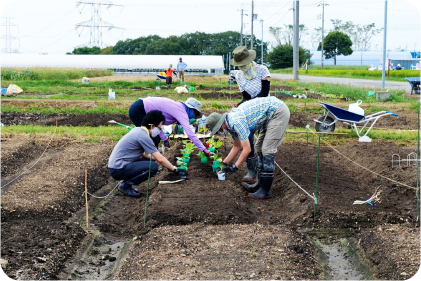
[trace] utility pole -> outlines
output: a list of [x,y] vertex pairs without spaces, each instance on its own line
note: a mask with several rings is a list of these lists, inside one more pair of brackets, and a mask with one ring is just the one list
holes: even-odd
[[295,4],[295,0],[293,0],[293,8],[292,6],[293,14],[293,31],[292,38],[293,36],[292,40],[293,52],[293,75],[295,75],[296,66],[295,63],[296,60],[295,55],[296,57],[295,48],[295,37],[296,23]]
[[253,29],[254,13],[254,1],[252,0],[251,16],[251,38],[250,40],[251,48],[249,49],[253,50]]
[[295,38],[293,51],[295,55],[294,66],[294,73],[293,78],[294,80],[298,80],[299,60],[299,1],[295,1],[295,24],[294,22],[295,28],[294,36]]
[[[80,38],[81,33],[85,27],[90,27],[90,39],[89,43],[78,46],[76,48],[87,46],[88,47],[92,47],[96,46],[102,48],[108,46],[102,40],[102,28],[108,28],[108,30],[115,28],[118,29],[124,29],[116,27],[112,24],[102,20],[101,11],[102,6],[107,6],[107,9],[114,6],[119,6],[123,7],[123,5],[116,5],[111,2],[107,0],[87,0],[83,1],[77,1],[76,5],[80,12],[81,13],[85,5],[91,5],[91,19],[80,23],[76,24],[75,28],[78,33]],[[79,33],[79,28],[82,28]],[[78,8],[82,6],[81,10]]]
[[17,40],[19,39],[11,35],[11,30],[10,32],[11,27],[17,27],[19,26],[15,24],[10,21],[14,18],[9,17],[5,17],[2,19],[6,20],[0,25],[6,27],[6,31],[4,36],[0,37],[5,40],[5,47],[6,48],[2,49],[2,52],[7,54],[15,53],[19,53],[18,49],[12,49],[12,40]]
[[263,20],[260,20],[262,28],[262,32],[261,47],[261,62],[262,66],[264,64],[263,53]]
[[385,89],[385,76],[386,52],[386,44],[387,26],[387,0],[385,2],[384,27],[384,33],[383,50],[383,54],[382,73],[382,89]]
[[323,70],[323,65],[324,57],[323,53],[324,47],[324,7],[328,5],[329,4],[324,4],[324,0],[323,1],[323,3],[318,5],[317,7],[320,7],[318,6],[322,5],[322,33],[321,50],[321,70]]
[[[241,28],[240,41],[240,46],[244,45],[243,44],[243,15],[249,16],[247,14],[243,14],[245,13],[243,12],[248,10],[241,9]],[[240,10],[236,10],[239,11],[240,11]]]

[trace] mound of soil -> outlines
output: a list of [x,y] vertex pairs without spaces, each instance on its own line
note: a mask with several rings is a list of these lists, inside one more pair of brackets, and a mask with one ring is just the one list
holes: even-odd
[[145,235],[133,245],[130,254],[131,258],[125,261],[117,278],[126,280],[161,279],[207,280],[238,279],[254,280],[269,279],[281,280],[308,279],[312,280],[319,279],[320,272],[314,249],[304,235],[295,232],[291,232],[283,226],[267,226],[255,224],[220,226],[193,224],[182,227],[173,226],[157,228]]

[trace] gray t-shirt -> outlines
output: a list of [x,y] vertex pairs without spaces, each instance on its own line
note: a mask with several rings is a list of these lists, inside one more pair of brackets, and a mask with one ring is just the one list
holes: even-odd
[[138,161],[142,156],[145,151],[147,155],[158,151],[148,133],[144,128],[140,127],[135,127],[121,139],[119,141],[113,150],[110,156],[108,164],[109,168],[117,169],[121,169],[128,164]]

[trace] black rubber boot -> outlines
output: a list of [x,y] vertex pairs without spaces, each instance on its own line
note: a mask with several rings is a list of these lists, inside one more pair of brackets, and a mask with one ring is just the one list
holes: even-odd
[[246,160],[248,172],[242,181],[244,182],[251,183],[255,182],[256,176],[256,167],[257,157],[250,157],[246,159]]
[[260,188],[257,192],[251,193],[248,196],[248,197],[261,200],[268,199],[272,198],[271,190],[272,182],[273,184],[274,162],[274,155],[267,155],[263,157],[263,168],[261,172],[260,173]]
[[262,175],[260,178],[260,188],[257,192],[251,193],[248,194],[248,197],[259,200],[263,200],[272,198],[271,188],[273,181],[273,175],[268,177]]
[[260,172],[262,171],[263,167],[263,156],[261,152],[260,151],[257,155],[256,165],[255,176],[255,181],[253,182],[247,182],[243,181],[242,184],[242,185],[246,190],[250,192],[254,192],[259,188],[260,178]]

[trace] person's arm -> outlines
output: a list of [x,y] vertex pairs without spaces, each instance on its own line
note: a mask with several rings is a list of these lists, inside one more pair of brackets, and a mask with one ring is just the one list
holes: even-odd
[[[145,151],[142,156],[142,158],[149,159],[151,159],[149,158],[151,157],[149,153],[148,155]],[[152,155],[152,160],[155,161],[155,160]]]
[[251,151],[251,148],[249,139],[246,139],[241,141],[242,151],[240,155],[235,164],[237,168],[241,166],[246,160]]
[[185,111],[182,115],[181,111],[177,118],[178,123],[182,126],[184,131],[193,143],[199,150],[200,151],[204,151],[206,148],[198,138],[192,130],[190,126],[189,120],[186,112]]
[[241,143],[239,139],[237,138],[236,138],[233,143],[233,146],[231,150],[227,156],[223,161],[223,163],[227,164],[227,165],[233,160],[240,150],[241,148]]
[[159,151],[155,151],[157,152],[152,153],[152,157],[154,158],[156,162],[160,163],[162,166],[167,168],[171,171],[173,171],[177,169],[177,167],[173,165],[169,162],[167,158],[165,158]]
[[162,129],[159,134],[160,137],[162,141],[164,141],[168,140],[168,138],[163,131]]

